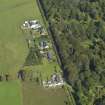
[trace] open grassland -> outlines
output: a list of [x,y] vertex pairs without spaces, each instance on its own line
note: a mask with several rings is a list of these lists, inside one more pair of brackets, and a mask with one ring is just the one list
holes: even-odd
[[31,19],[37,19],[41,20],[41,18],[40,13],[36,4],[35,0],[10,0],[12,1],[4,0],[0,0],[0,71],[4,72],[8,72],[13,73],[20,69],[18,68],[23,64],[26,57],[28,53],[28,51],[27,46],[25,41],[24,36],[20,28],[21,24],[26,20]]
[[21,85],[19,81],[13,81],[9,82],[4,82],[0,83],[0,105],[22,105],[22,98]]
[[24,105],[66,105],[65,103],[67,100],[68,102],[67,97],[63,89],[62,88],[54,89],[45,89],[39,86],[34,85],[36,84],[31,83],[27,82],[29,83],[24,83],[23,86],[23,101]]

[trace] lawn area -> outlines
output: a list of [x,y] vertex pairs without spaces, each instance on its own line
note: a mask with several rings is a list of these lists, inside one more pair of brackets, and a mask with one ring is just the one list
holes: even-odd
[[36,7],[35,4],[35,0],[10,0],[12,1],[4,0],[0,0],[0,71],[5,72],[9,72],[13,74],[14,73],[21,67],[24,62],[25,59],[28,53],[28,51],[25,39],[24,40],[24,36],[20,28],[20,26],[25,20],[32,19],[37,19],[41,20],[41,18],[39,10],[36,4]]
[[62,88],[50,89],[46,89],[39,86],[36,86],[36,85],[32,83],[26,82],[27,83],[23,83],[23,101],[24,105],[66,105],[65,103],[67,100],[68,102],[67,97],[63,89]]
[[13,81],[9,82],[4,82],[0,83],[0,105],[22,105],[22,98],[21,85],[19,81]]
[[25,70],[28,71],[33,70],[35,72],[41,73],[42,74],[42,78],[43,80],[47,80],[47,78],[50,78],[53,73],[54,75],[55,71],[55,66],[58,73],[62,71],[61,70],[57,62],[47,62],[49,61],[45,58],[44,57],[42,64],[37,65],[33,66],[29,66],[25,67]]

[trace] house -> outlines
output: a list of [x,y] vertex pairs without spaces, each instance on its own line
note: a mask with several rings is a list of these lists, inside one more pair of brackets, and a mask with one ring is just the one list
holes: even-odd
[[53,87],[60,87],[64,85],[65,84],[63,79],[61,75],[59,74],[60,75],[56,74],[53,74],[51,77],[51,79],[47,81],[43,81],[43,86],[46,87],[50,87],[48,88]]
[[41,36],[47,36],[48,35],[47,31],[43,28],[42,29],[40,32]]
[[25,21],[23,25],[24,28],[28,29],[32,29],[37,30],[41,28],[42,28],[42,27],[37,20],[27,20],[29,21]]
[[40,50],[49,49],[48,43],[45,41],[41,41],[39,44]]

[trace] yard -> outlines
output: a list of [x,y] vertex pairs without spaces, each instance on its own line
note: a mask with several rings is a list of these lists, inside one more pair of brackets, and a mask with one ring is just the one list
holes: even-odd
[[[42,79],[45,80],[50,77],[50,76],[56,72],[59,73],[61,73],[61,69],[58,63],[56,55],[52,46],[52,44],[50,38],[47,36],[48,37],[44,36],[43,37],[40,35],[35,33],[29,36],[35,36],[35,43],[33,44],[36,44],[34,45],[38,47],[40,42],[44,41],[43,40],[48,42],[49,44],[48,43],[49,48],[44,50],[45,51],[41,50],[41,51],[46,52],[44,53],[49,52],[50,52],[52,57],[51,58],[50,62],[47,57],[40,57],[42,58],[40,63],[38,65],[37,61],[37,57],[36,60],[36,61],[34,65],[26,66],[24,66],[24,68],[26,71],[30,71],[31,70],[35,72],[38,72],[42,74]],[[35,47],[35,48],[36,51],[36,47]]]

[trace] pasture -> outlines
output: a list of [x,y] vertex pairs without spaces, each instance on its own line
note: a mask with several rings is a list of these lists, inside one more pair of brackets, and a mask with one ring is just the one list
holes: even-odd
[[28,51],[27,46],[25,41],[24,36],[20,28],[21,24],[26,20],[31,19],[37,19],[41,20],[40,12],[39,11],[36,3],[35,0],[10,0],[12,1],[4,0],[0,0],[0,71],[4,72],[8,72],[14,74],[12,73],[16,73],[22,65],[23,64],[28,53]]
[[9,82],[4,82],[0,83],[0,105],[22,105],[22,96],[21,85],[19,81],[13,81]]
[[39,86],[36,86],[35,84],[27,82],[26,82],[24,83],[23,84],[23,101],[24,105],[66,105],[66,102],[68,102],[68,100],[67,96],[62,88],[60,88],[52,89],[54,88],[50,89],[46,89]]

